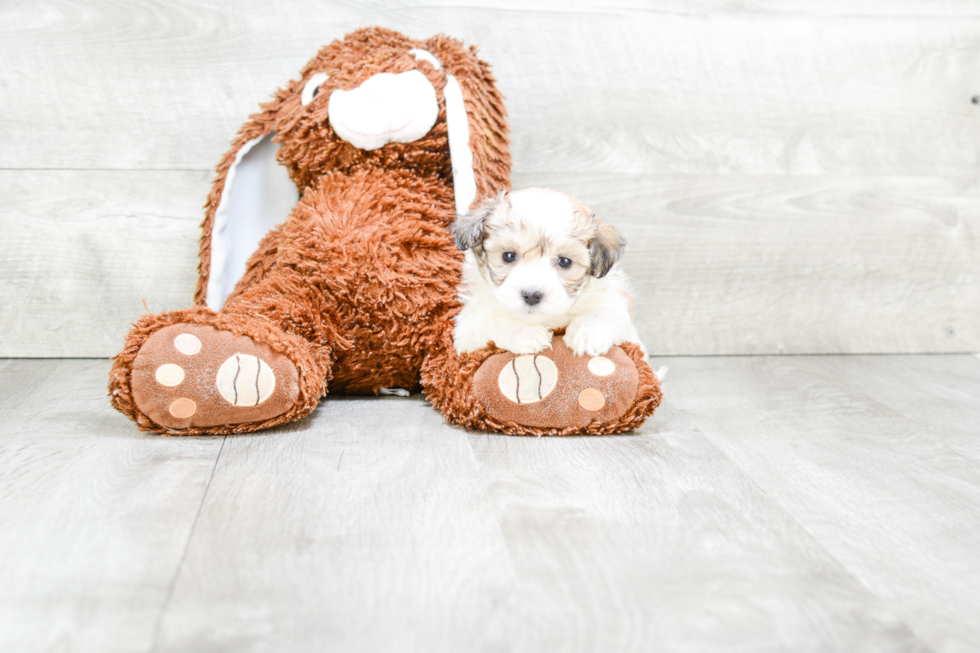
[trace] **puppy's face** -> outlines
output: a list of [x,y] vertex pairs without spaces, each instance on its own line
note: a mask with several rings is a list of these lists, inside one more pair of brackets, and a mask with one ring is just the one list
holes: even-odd
[[454,239],[461,250],[472,249],[477,259],[481,274],[497,299],[507,310],[530,321],[541,321],[568,313],[592,277],[603,277],[621,255],[623,242],[615,229],[598,221],[592,211],[580,200],[555,190],[532,188],[505,194],[485,201],[474,211],[457,219],[453,226]]

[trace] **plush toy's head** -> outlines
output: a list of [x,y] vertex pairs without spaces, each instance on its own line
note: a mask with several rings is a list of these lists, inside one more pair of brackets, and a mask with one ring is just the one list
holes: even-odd
[[[359,31],[322,49],[303,69],[301,78],[279,93],[271,109],[275,114],[273,127],[282,143],[279,154],[299,186],[307,185],[326,172],[367,165],[389,168],[408,167],[423,173],[451,174],[449,148],[455,146],[460,155],[472,142],[471,133],[480,133],[487,109],[471,99],[469,125],[462,86],[477,79],[483,73],[473,55],[455,41],[440,36],[424,42],[415,41],[394,32],[375,28]],[[471,165],[456,165],[459,185],[469,185],[471,194],[476,191]],[[471,144],[482,150],[487,144],[478,138]]]
[[323,175],[333,172],[348,174],[364,166],[405,170],[453,183],[457,213],[469,211],[477,197],[491,195],[508,186],[510,161],[504,107],[487,65],[475,57],[475,50],[443,35],[419,42],[387,29],[366,27],[324,47],[303,69],[300,78],[291,82],[244,125],[230,152],[223,159],[208,203],[201,246],[200,278],[195,301],[217,310],[245,271],[245,264],[266,232],[284,220],[306,188],[314,186]]

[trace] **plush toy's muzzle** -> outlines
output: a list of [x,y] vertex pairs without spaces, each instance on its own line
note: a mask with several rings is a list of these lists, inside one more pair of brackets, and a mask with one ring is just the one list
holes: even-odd
[[331,93],[328,106],[329,120],[338,136],[359,149],[374,150],[390,143],[408,143],[416,141],[429,132],[438,117],[439,107],[435,89],[425,76],[415,70],[398,74],[382,73],[370,78],[360,86],[350,91],[335,90]]

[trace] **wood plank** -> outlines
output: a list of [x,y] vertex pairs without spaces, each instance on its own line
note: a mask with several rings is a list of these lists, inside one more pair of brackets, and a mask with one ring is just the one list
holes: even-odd
[[[272,89],[290,77],[318,45],[368,21],[388,25],[421,37],[442,29],[482,45],[507,94],[513,120],[516,181],[560,186],[599,204],[630,237],[642,332],[651,349],[662,354],[960,351],[979,350],[975,156],[966,134],[975,133],[980,110],[966,100],[975,95],[978,8],[975,3],[758,1],[729,8],[703,2],[620,3],[613,12],[600,3],[443,2],[421,7],[385,0],[368,6],[338,3],[322,11],[250,3],[204,7],[190,3],[69,3],[59,0],[42,9],[13,3],[0,8],[0,111],[10,129],[0,148],[0,168],[84,168],[88,171],[6,171],[0,177],[7,192],[0,218],[6,237],[1,244],[0,356],[106,356],[116,352],[128,324],[141,313],[144,298],[155,311],[187,305],[193,283],[196,225],[213,166],[237,126]],[[829,172],[853,175],[772,181],[777,176]],[[91,168],[191,169],[136,173]],[[690,180],[676,171],[731,179]]]
[[108,368],[107,361],[0,361],[0,520],[0,649],[7,651],[147,651],[152,644],[156,626],[191,533],[221,446],[222,438],[177,440],[139,435],[132,423],[109,407],[105,391]]
[[604,219],[620,228],[628,243],[623,265],[630,273],[637,295],[636,320],[649,352],[666,355],[934,352],[967,352],[980,350],[980,191],[975,179],[832,177],[735,177],[613,175],[551,175],[516,175],[515,184],[553,186],[581,197]]
[[871,400],[907,415],[909,421],[929,431],[941,424],[943,445],[962,455],[980,461],[980,440],[977,436],[980,423],[980,361],[977,356],[929,357],[883,357],[872,360],[873,374],[850,375],[842,364],[839,368],[838,377],[844,386],[848,388],[858,385]]
[[516,171],[632,172],[718,174],[974,174],[978,162],[970,134],[977,133],[980,110],[970,99],[977,94],[979,10],[974,2],[816,2],[685,3],[674,1],[617,3],[615,10],[596,0],[573,3],[447,2],[423,5],[391,0],[363,4],[335,2],[312,9],[298,0],[271,4],[250,0],[233,5],[178,2],[79,3],[55,0],[41,10],[30,4],[6,2],[0,11],[0,112],[8,128],[0,148],[1,168],[212,169],[243,120],[278,87],[293,77],[318,47],[357,27],[377,23],[422,38],[444,31],[476,44],[494,67],[510,110]]
[[759,650],[964,651],[978,648],[977,611],[980,474],[977,445],[966,437],[980,407],[980,359],[972,356],[668,358],[664,405],[637,435],[611,438],[517,439],[451,429],[421,398],[331,398],[307,420],[263,434],[236,438],[223,439],[146,437],[108,407],[104,392],[107,361],[0,361],[0,650],[275,650],[534,651]]
[[190,306],[196,281],[198,227],[203,215],[202,206],[210,185],[211,173],[168,171],[140,172],[112,171],[0,171],[0,186],[6,190],[0,216],[4,236],[0,241],[0,305],[0,356],[41,357],[111,356],[118,352],[131,323],[146,311],[143,300],[153,312]]
[[[603,218],[619,227],[629,241],[624,266],[631,273],[637,296],[637,324],[650,351],[660,354],[959,352],[980,350],[980,195],[975,181],[934,178],[725,177],[620,175],[523,174],[514,176],[515,186],[550,185],[583,197]],[[0,303],[0,356],[111,356],[118,351],[128,326],[144,312],[143,299],[153,311],[189,306],[196,277],[196,245],[201,209],[210,181],[210,173],[165,171],[0,171],[0,184],[10,192],[0,214],[5,239],[0,239]]]
[[483,643],[507,637],[489,620],[512,582],[513,570],[476,469],[464,432],[446,426],[439,414],[417,396],[413,399],[329,398],[309,420],[262,434],[227,440],[161,629],[157,651],[217,650],[446,651],[478,650]]
[[[667,396],[675,408],[695,418],[701,433],[723,452],[867,588],[895,610],[932,651],[968,651],[980,648],[980,628],[975,617],[980,611],[980,566],[975,555],[980,546],[980,462],[977,445],[949,433],[976,426],[977,398],[960,396],[942,412],[926,394],[913,398],[907,386],[924,387],[940,384],[950,368],[970,377],[971,387],[980,373],[980,360],[967,356],[935,358],[849,357],[682,359],[673,360]],[[879,400],[885,388],[914,401],[889,406]]]
[[[463,433],[442,424],[439,416],[420,400],[337,398],[321,406],[313,421],[274,433],[227,441],[162,627],[158,650],[218,649],[357,650],[448,651],[462,650],[648,650],[651,641],[688,650],[718,648],[824,650],[860,640],[864,650],[919,650],[918,641],[891,611],[863,588],[705,440],[658,422],[648,435],[631,438],[529,440]],[[482,469],[476,469],[469,443]]]
[[636,437],[534,440],[469,436],[516,569],[516,585],[499,628],[511,634],[511,650],[624,651],[732,651],[921,650],[921,645],[893,611],[856,580],[784,511],[699,433],[699,419],[677,410],[668,385],[667,402]]

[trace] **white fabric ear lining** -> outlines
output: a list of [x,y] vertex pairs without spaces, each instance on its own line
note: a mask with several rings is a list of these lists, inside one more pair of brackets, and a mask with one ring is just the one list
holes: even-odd
[[448,73],[444,91],[450,154],[452,165],[455,201],[457,214],[462,215],[468,212],[476,197],[477,190],[473,165],[473,156],[469,146],[469,124],[461,88],[454,76]]
[[228,172],[211,231],[210,263],[206,299],[207,306],[213,310],[219,310],[245,271],[247,261],[255,251],[261,239],[274,227],[284,221],[298,200],[298,191],[285,169],[275,158],[279,145],[272,141],[274,132],[251,140],[242,146]]

